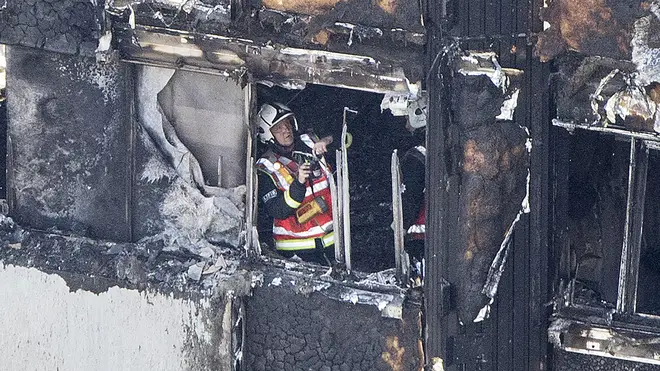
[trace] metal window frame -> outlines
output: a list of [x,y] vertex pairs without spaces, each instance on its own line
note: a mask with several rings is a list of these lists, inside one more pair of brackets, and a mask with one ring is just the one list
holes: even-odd
[[628,139],[630,143],[630,149],[628,183],[624,232],[619,274],[617,300],[615,312],[619,314],[642,314],[646,316],[651,316],[641,313],[637,313],[637,293],[640,257],[643,231],[645,203],[649,162],[649,149],[660,149],[660,134],[645,132],[633,131],[620,127],[606,127],[595,125],[579,124],[553,119],[553,126],[564,128],[571,132],[577,129],[597,132],[603,134],[609,134]]

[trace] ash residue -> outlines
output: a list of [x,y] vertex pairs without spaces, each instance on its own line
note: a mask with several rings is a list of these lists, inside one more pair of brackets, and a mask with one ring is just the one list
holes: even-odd
[[152,238],[157,235],[164,239],[167,250],[175,250],[213,243],[227,247],[237,248],[241,243],[241,230],[245,203],[246,189],[244,185],[228,189],[219,189],[214,196],[205,196],[196,188],[179,176],[157,148],[145,131],[140,130],[138,134],[140,139],[138,153],[139,163],[138,168],[139,174],[136,186],[137,202],[134,216],[137,221],[137,238]]
[[[229,279],[235,281],[231,276],[240,275],[239,267],[240,252],[207,244],[202,248],[195,246],[175,251],[165,251],[165,241],[156,238],[144,240],[138,243],[116,243],[60,234],[43,232],[24,229],[7,216],[0,216],[0,259],[1,263],[36,268],[62,276],[72,290],[81,289],[97,292],[102,292],[115,285],[135,289],[156,288],[165,292],[184,293],[213,294],[223,280]],[[190,277],[189,272],[191,266],[201,266],[200,277]]]

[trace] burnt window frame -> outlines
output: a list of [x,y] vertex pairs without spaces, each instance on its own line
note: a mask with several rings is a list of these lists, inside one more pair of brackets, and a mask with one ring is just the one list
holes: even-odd
[[[566,192],[570,186],[567,175],[562,173],[561,167],[567,165],[570,160],[569,155],[556,153],[568,149],[564,146],[568,141],[567,135],[572,135],[575,130],[584,130],[598,133],[600,138],[606,135],[612,135],[629,143],[628,171],[626,198],[625,220],[621,254],[619,261],[617,300],[613,308],[573,302],[573,293],[576,278],[565,274],[559,264],[556,274],[554,307],[551,316],[553,323],[549,329],[549,339],[557,346],[568,351],[654,364],[660,364],[660,359],[656,355],[660,349],[655,339],[660,338],[660,314],[650,314],[637,311],[637,295],[640,261],[641,256],[650,151],[660,151],[660,134],[634,131],[613,125],[606,127],[595,125],[579,124],[553,119],[552,124],[555,128],[565,132],[560,134],[554,149],[556,158],[556,177],[553,182],[556,188],[553,203],[562,198],[561,193]],[[559,205],[553,212],[553,218],[559,222],[555,235],[555,247],[558,258],[563,253],[558,250],[568,248],[562,241],[562,227],[567,219]],[[623,339],[622,347],[615,352],[611,348]],[[562,176],[565,182],[562,187],[561,180]]]
[[[257,103],[258,102],[256,85],[263,81],[257,81],[246,84],[251,88],[249,103],[246,99],[246,108],[250,131],[247,154],[247,163],[246,180],[247,194],[252,196],[250,200],[246,200],[246,217],[247,249],[250,256],[262,259],[287,268],[289,260],[284,257],[266,255],[262,252],[258,229],[258,216],[261,211],[258,198],[258,178],[255,164],[257,160],[259,142],[256,136],[255,122],[258,110]],[[364,279],[368,275],[381,273],[379,272],[365,272],[352,267],[351,258],[352,252],[351,245],[351,228],[350,217],[341,219],[349,220],[347,226],[343,220],[339,225],[342,233],[335,233],[335,238],[342,238],[341,249],[335,249],[335,260],[346,267],[347,274],[357,273],[356,281]],[[404,250],[403,245],[397,246],[397,234],[393,231],[394,243],[392,247],[395,259],[394,266],[387,269],[394,269],[397,282],[393,284],[383,284],[383,288],[388,289],[384,286],[395,286],[401,289],[406,289],[411,287],[410,279],[409,254]],[[338,149],[333,153],[328,152],[326,156],[334,156],[337,167],[334,171],[337,191],[341,192],[340,182],[344,177],[339,163],[347,162],[348,158]],[[403,92],[389,91],[375,91],[367,88],[361,89],[329,84],[318,84],[337,88],[357,90],[366,93],[384,94],[389,93],[403,96]],[[303,270],[311,269],[319,275],[325,275],[328,267],[303,262]],[[348,115],[359,113],[348,107],[343,107],[343,114],[344,128],[350,132],[350,127],[346,123],[351,121]],[[350,215],[350,201],[341,211],[341,215]],[[345,143],[346,130],[343,130],[341,142]],[[348,230],[349,238],[344,238],[346,229]],[[390,162],[391,171],[394,171],[394,163]],[[306,86],[296,89],[302,91]],[[393,156],[398,151],[394,150]],[[393,196],[391,202],[395,202]]]

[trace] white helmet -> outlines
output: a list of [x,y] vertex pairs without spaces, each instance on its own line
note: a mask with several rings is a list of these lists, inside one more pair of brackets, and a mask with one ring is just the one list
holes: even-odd
[[298,130],[297,122],[294,114],[290,108],[283,104],[276,102],[271,103],[262,104],[257,116],[257,138],[263,143],[274,143],[274,138],[270,130],[276,124],[289,117],[292,117],[294,131]]
[[408,102],[408,121],[413,130],[418,128],[425,127],[427,123],[428,103],[428,98],[426,94],[422,94],[417,100],[413,100]]

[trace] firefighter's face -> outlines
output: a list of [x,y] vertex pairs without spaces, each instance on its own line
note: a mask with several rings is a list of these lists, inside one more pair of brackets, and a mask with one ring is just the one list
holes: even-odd
[[292,120],[290,117],[280,122],[273,126],[270,130],[278,144],[285,147],[292,145],[294,141]]

